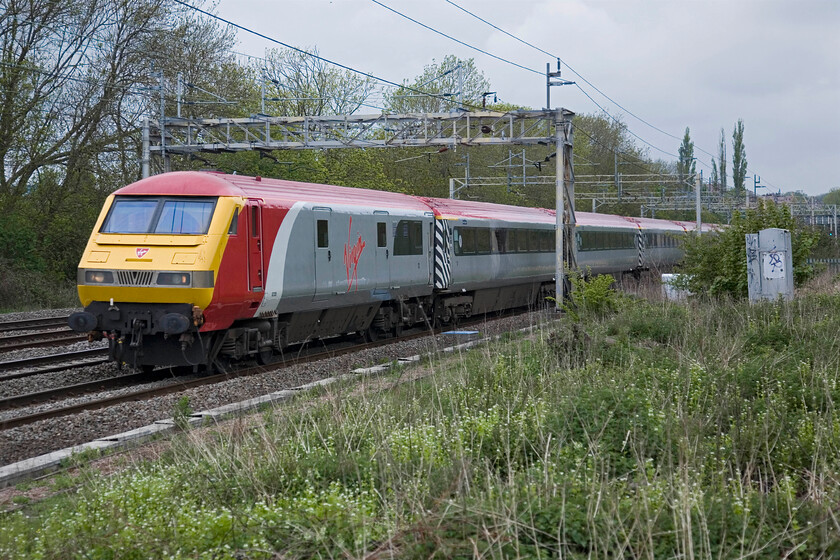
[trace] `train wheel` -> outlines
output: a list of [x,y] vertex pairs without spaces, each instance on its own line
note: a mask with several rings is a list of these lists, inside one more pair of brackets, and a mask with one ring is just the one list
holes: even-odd
[[364,332],[364,337],[366,341],[371,342],[376,342],[379,338],[379,333],[377,329],[372,325]]
[[274,356],[273,351],[271,346],[261,348],[256,356],[256,360],[259,365],[267,365],[273,362],[273,358]]

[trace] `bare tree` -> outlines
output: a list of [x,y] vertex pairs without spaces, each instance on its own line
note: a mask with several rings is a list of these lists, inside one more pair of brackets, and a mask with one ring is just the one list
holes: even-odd
[[306,53],[289,49],[269,51],[264,68],[260,69],[267,84],[267,95],[266,112],[277,115],[302,116],[306,115],[351,114],[358,110],[370,97],[374,90],[375,80],[350,71],[337,68],[317,57],[318,51],[314,47],[310,52]]
[[458,108],[460,101],[467,105],[481,105],[482,97],[490,88],[490,84],[476,67],[473,58],[464,60],[448,54],[440,63],[434,61],[425,67],[423,73],[411,81],[405,80],[402,86],[385,97],[388,111],[399,113],[424,112],[447,112]]

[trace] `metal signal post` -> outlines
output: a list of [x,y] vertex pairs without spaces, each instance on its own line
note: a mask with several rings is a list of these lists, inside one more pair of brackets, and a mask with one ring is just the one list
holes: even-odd
[[[565,272],[567,268],[574,268],[576,263],[574,236],[575,225],[574,194],[574,175],[572,167],[572,122],[573,112],[562,108],[555,111],[555,128],[557,157],[556,180],[556,204],[555,241],[556,245],[555,262],[555,281],[556,309],[560,310],[563,304]],[[568,241],[568,248],[564,243],[564,239]],[[568,212],[565,211],[568,204]]]

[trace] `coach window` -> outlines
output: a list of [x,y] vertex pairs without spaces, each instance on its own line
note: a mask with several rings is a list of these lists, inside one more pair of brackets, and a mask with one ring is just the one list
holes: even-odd
[[518,230],[514,229],[507,229],[507,253],[514,253],[518,252],[518,240],[519,234]]
[[461,255],[466,255],[475,254],[475,232],[474,228],[458,228],[460,235],[459,245],[456,249],[456,254]]
[[507,230],[503,229],[492,230],[496,240],[496,251],[503,254],[507,252]]
[[491,230],[486,228],[474,228],[475,235],[476,249],[476,254],[489,254],[491,251]]
[[422,255],[423,249],[423,242],[422,221],[416,220],[400,220],[397,224],[394,236],[394,255]]
[[518,238],[518,233],[516,229],[506,229],[506,253],[515,253],[519,250],[517,248]]
[[377,247],[387,247],[386,223],[382,222],[377,222]]
[[528,230],[528,236],[529,252],[539,252],[540,248],[539,231],[537,230]]
[[517,230],[517,252],[529,252],[529,239],[528,230],[522,229]]
[[554,245],[555,237],[553,231],[540,231],[540,252],[554,252]]
[[327,220],[317,220],[317,248],[327,248],[329,245],[328,222]]

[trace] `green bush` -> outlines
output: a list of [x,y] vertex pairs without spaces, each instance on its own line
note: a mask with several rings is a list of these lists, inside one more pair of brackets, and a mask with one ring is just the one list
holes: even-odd
[[572,316],[575,320],[579,320],[579,313],[593,313],[598,315],[619,310],[622,294],[612,289],[616,281],[612,275],[602,275],[590,276],[574,270],[569,276],[571,287],[569,295],[569,302],[565,303],[564,310]]
[[757,208],[747,210],[745,215],[735,214],[730,225],[715,234],[694,235],[684,236],[683,247],[685,254],[681,269],[682,274],[677,282],[695,294],[726,295],[742,298],[748,295],[745,234],[753,234],[768,228],[788,229],[791,233],[794,279],[797,286],[814,275],[813,265],[807,264],[807,260],[818,239],[818,234],[799,225],[792,216],[788,207],[759,199]]
[[75,282],[66,280],[58,274],[40,270],[34,270],[13,264],[7,260],[0,257],[0,312],[15,311],[29,309],[60,308],[79,306],[79,302]]

